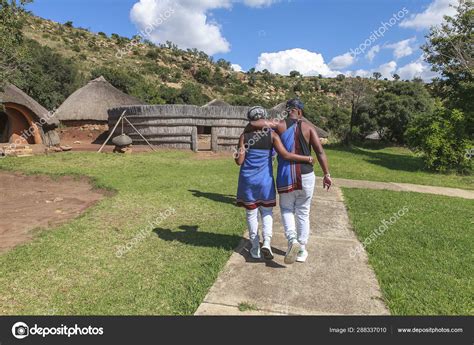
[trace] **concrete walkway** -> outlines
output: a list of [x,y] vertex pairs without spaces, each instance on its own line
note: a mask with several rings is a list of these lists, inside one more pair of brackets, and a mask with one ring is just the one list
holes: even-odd
[[[276,260],[268,262],[251,260],[248,251],[249,241],[244,241],[230,259],[195,314],[200,315],[388,315],[389,312],[383,301],[376,277],[368,262],[366,252],[351,258],[351,250],[360,244],[351,228],[340,188],[332,188],[330,192],[322,191],[319,181],[313,201],[311,215],[312,235],[307,247],[310,255],[305,264],[284,265],[283,260],[287,245],[280,219],[279,208],[275,207],[273,248]],[[253,309],[243,312],[239,311],[239,305],[245,304]]]
[[382,182],[342,179],[338,178],[334,180],[334,184],[339,187],[359,188],[368,189],[380,189],[396,191],[407,191],[431,194],[441,195],[453,197],[458,197],[468,199],[474,199],[474,190],[466,190],[462,189],[432,186],[411,184],[404,183]]

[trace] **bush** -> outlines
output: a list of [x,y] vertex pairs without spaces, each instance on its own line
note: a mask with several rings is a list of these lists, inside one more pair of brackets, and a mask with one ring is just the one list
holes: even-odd
[[159,55],[159,53],[158,49],[153,49],[149,50],[146,54],[146,57],[150,59],[154,60],[158,59]]
[[186,83],[183,87],[180,92],[179,97],[181,99],[182,103],[188,104],[199,105],[203,105],[209,101],[209,97],[203,94],[201,86],[193,83]]
[[198,69],[195,74],[194,77],[199,83],[210,84],[211,82],[211,72],[210,68],[206,67],[202,67]]
[[472,145],[468,139],[468,134],[466,131],[466,120],[463,113],[457,109],[451,110],[445,108],[439,103],[432,115],[424,116],[416,119],[411,127],[407,130],[407,137],[410,146],[422,154],[423,160],[426,168],[439,172],[444,172],[455,171],[465,174],[472,171],[472,160],[465,154],[470,150]]

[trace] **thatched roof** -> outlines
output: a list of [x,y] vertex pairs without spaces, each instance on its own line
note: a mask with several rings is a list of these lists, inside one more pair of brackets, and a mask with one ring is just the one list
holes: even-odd
[[73,93],[66,100],[58,109],[55,114],[60,121],[71,120],[83,120],[108,121],[108,109],[122,106],[133,105],[141,105],[145,103],[132,96],[128,95],[117,89],[108,82],[102,76],[91,81],[86,85]]
[[12,103],[20,105],[25,107],[32,111],[39,119],[44,119],[47,126],[53,127],[57,127],[59,124],[59,122],[55,116],[50,116],[48,110],[46,109],[20,89],[12,84],[8,84],[3,87],[3,91],[0,89],[0,103]]
[[229,106],[231,105],[222,100],[216,99],[215,99],[211,101],[203,106],[203,107],[218,106]]

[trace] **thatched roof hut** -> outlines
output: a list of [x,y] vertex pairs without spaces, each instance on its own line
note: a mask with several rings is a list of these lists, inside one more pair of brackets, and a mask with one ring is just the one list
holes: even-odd
[[137,105],[143,105],[145,103],[136,98],[126,94],[113,86],[102,76],[91,81],[83,87],[77,90],[65,100],[63,104],[58,109],[55,114],[60,121],[102,121],[106,122],[108,119],[108,109],[122,106]]
[[55,130],[59,124],[59,120],[32,98],[13,84],[7,84],[0,92],[0,102],[3,106],[0,113],[0,142],[6,142],[20,144],[43,144],[47,146],[54,146],[60,143],[59,137]]

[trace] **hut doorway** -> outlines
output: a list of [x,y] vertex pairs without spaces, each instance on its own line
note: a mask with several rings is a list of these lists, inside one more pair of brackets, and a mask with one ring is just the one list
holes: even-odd
[[0,143],[8,143],[8,117],[6,113],[2,112],[0,112]]
[[198,144],[198,151],[211,151],[212,147],[211,148],[212,128],[211,126],[197,126]]
[[37,144],[42,144],[42,139],[39,130],[34,121],[32,116],[24,111],[21,107],[7,105],[4,112],[0,112],[0,143],[14,143],[18,145]]

